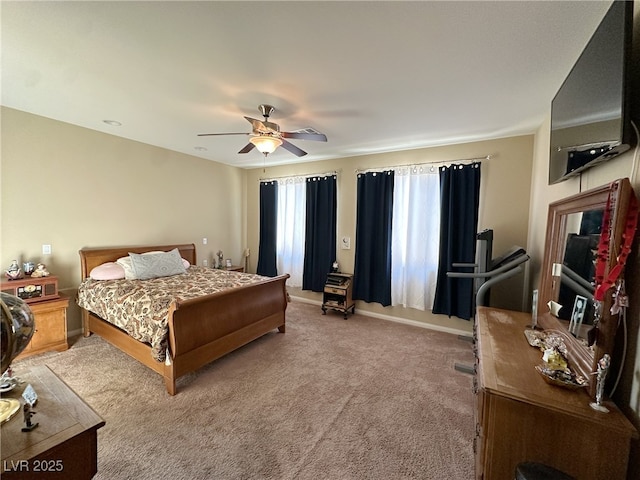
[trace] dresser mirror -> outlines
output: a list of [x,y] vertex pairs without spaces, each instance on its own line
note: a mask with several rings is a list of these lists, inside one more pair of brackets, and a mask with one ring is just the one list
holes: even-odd
[[[565,198],[549,205],[544,257],[541,269],[538,310],[538,323],[542,328],[556,330],[561,333],[567,345],[569,361],[572,368],[589,380],[589,392],[595,394],[595,382],[591,373],[596,371],[597,361],[606,353],[612,356],[618,318],[610,314],[613,290],[608,289],[601,304],[600,319],[595,329],[594,320],[595,316],[593,297],[595,278],[595,263],[603,217],[608,201],[610,205],[610,226],[611,232],[606,273],[617,263],[616,252],[621,244],[630,197],[634,193],[627,178]],[[575,317],[576,309],[581,315]]]

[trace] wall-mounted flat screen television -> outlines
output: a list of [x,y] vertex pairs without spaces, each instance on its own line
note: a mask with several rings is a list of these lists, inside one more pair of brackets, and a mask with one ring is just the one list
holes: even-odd
[[552,101],[549,173],[549,184],[557,183],[628,150],[633,142],[629,113],[631,74],[631,52],[633,21],[633,1],[614,1]]

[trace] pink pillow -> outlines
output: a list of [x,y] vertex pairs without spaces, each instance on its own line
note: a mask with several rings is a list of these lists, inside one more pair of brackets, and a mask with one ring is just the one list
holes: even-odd
[[114,262],[108,262],[95,267],[92,269],[89,276],[94,280],[110,280],[125,279],[125,272],[124,268],[120,265]]

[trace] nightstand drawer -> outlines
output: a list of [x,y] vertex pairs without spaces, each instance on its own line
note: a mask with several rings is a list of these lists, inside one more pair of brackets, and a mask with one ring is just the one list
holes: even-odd
[[340,295],[345,295],[347,290],[346,288],[341,288],[326,286],[325,285],[324,290],[325,292]]

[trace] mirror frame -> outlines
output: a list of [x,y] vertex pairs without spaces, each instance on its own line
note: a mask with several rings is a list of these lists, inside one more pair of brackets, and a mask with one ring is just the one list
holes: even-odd
[[[614,245],[622,245],[627,213],[631,197],[634,193],[628,178],[623,178],[597,188],[574,195],[551,203],[548,210],[544,257],[541,269],[538,310],[538,324],[545,329],[559,330],[565,340],[568,352],[568,360],[572,368],[587,379],[590,395],[595,395],[596,384],[591,373],[597,370],[597,361],[607,352],[612,358],[618,321],[618,316],[611,315],[610,310],[612,305],[613,289],[607,291],[602,302],[601,317],[597,332],[594,353],[569,333],[562,323],[548,311],[547,303],[551,300],[557,300],[561,281],[552,275],[553,263],[563,264],[565,242],[567,235],[567,215],[574,213],[606,208],[609,192],[612,191],[613,207],[611,213],[611,232],[609,252],[617,251]],[[605,277],[617,261],[616,256],[610,254],[605,271]],[[624,270],[620,277],[624,278]]]

